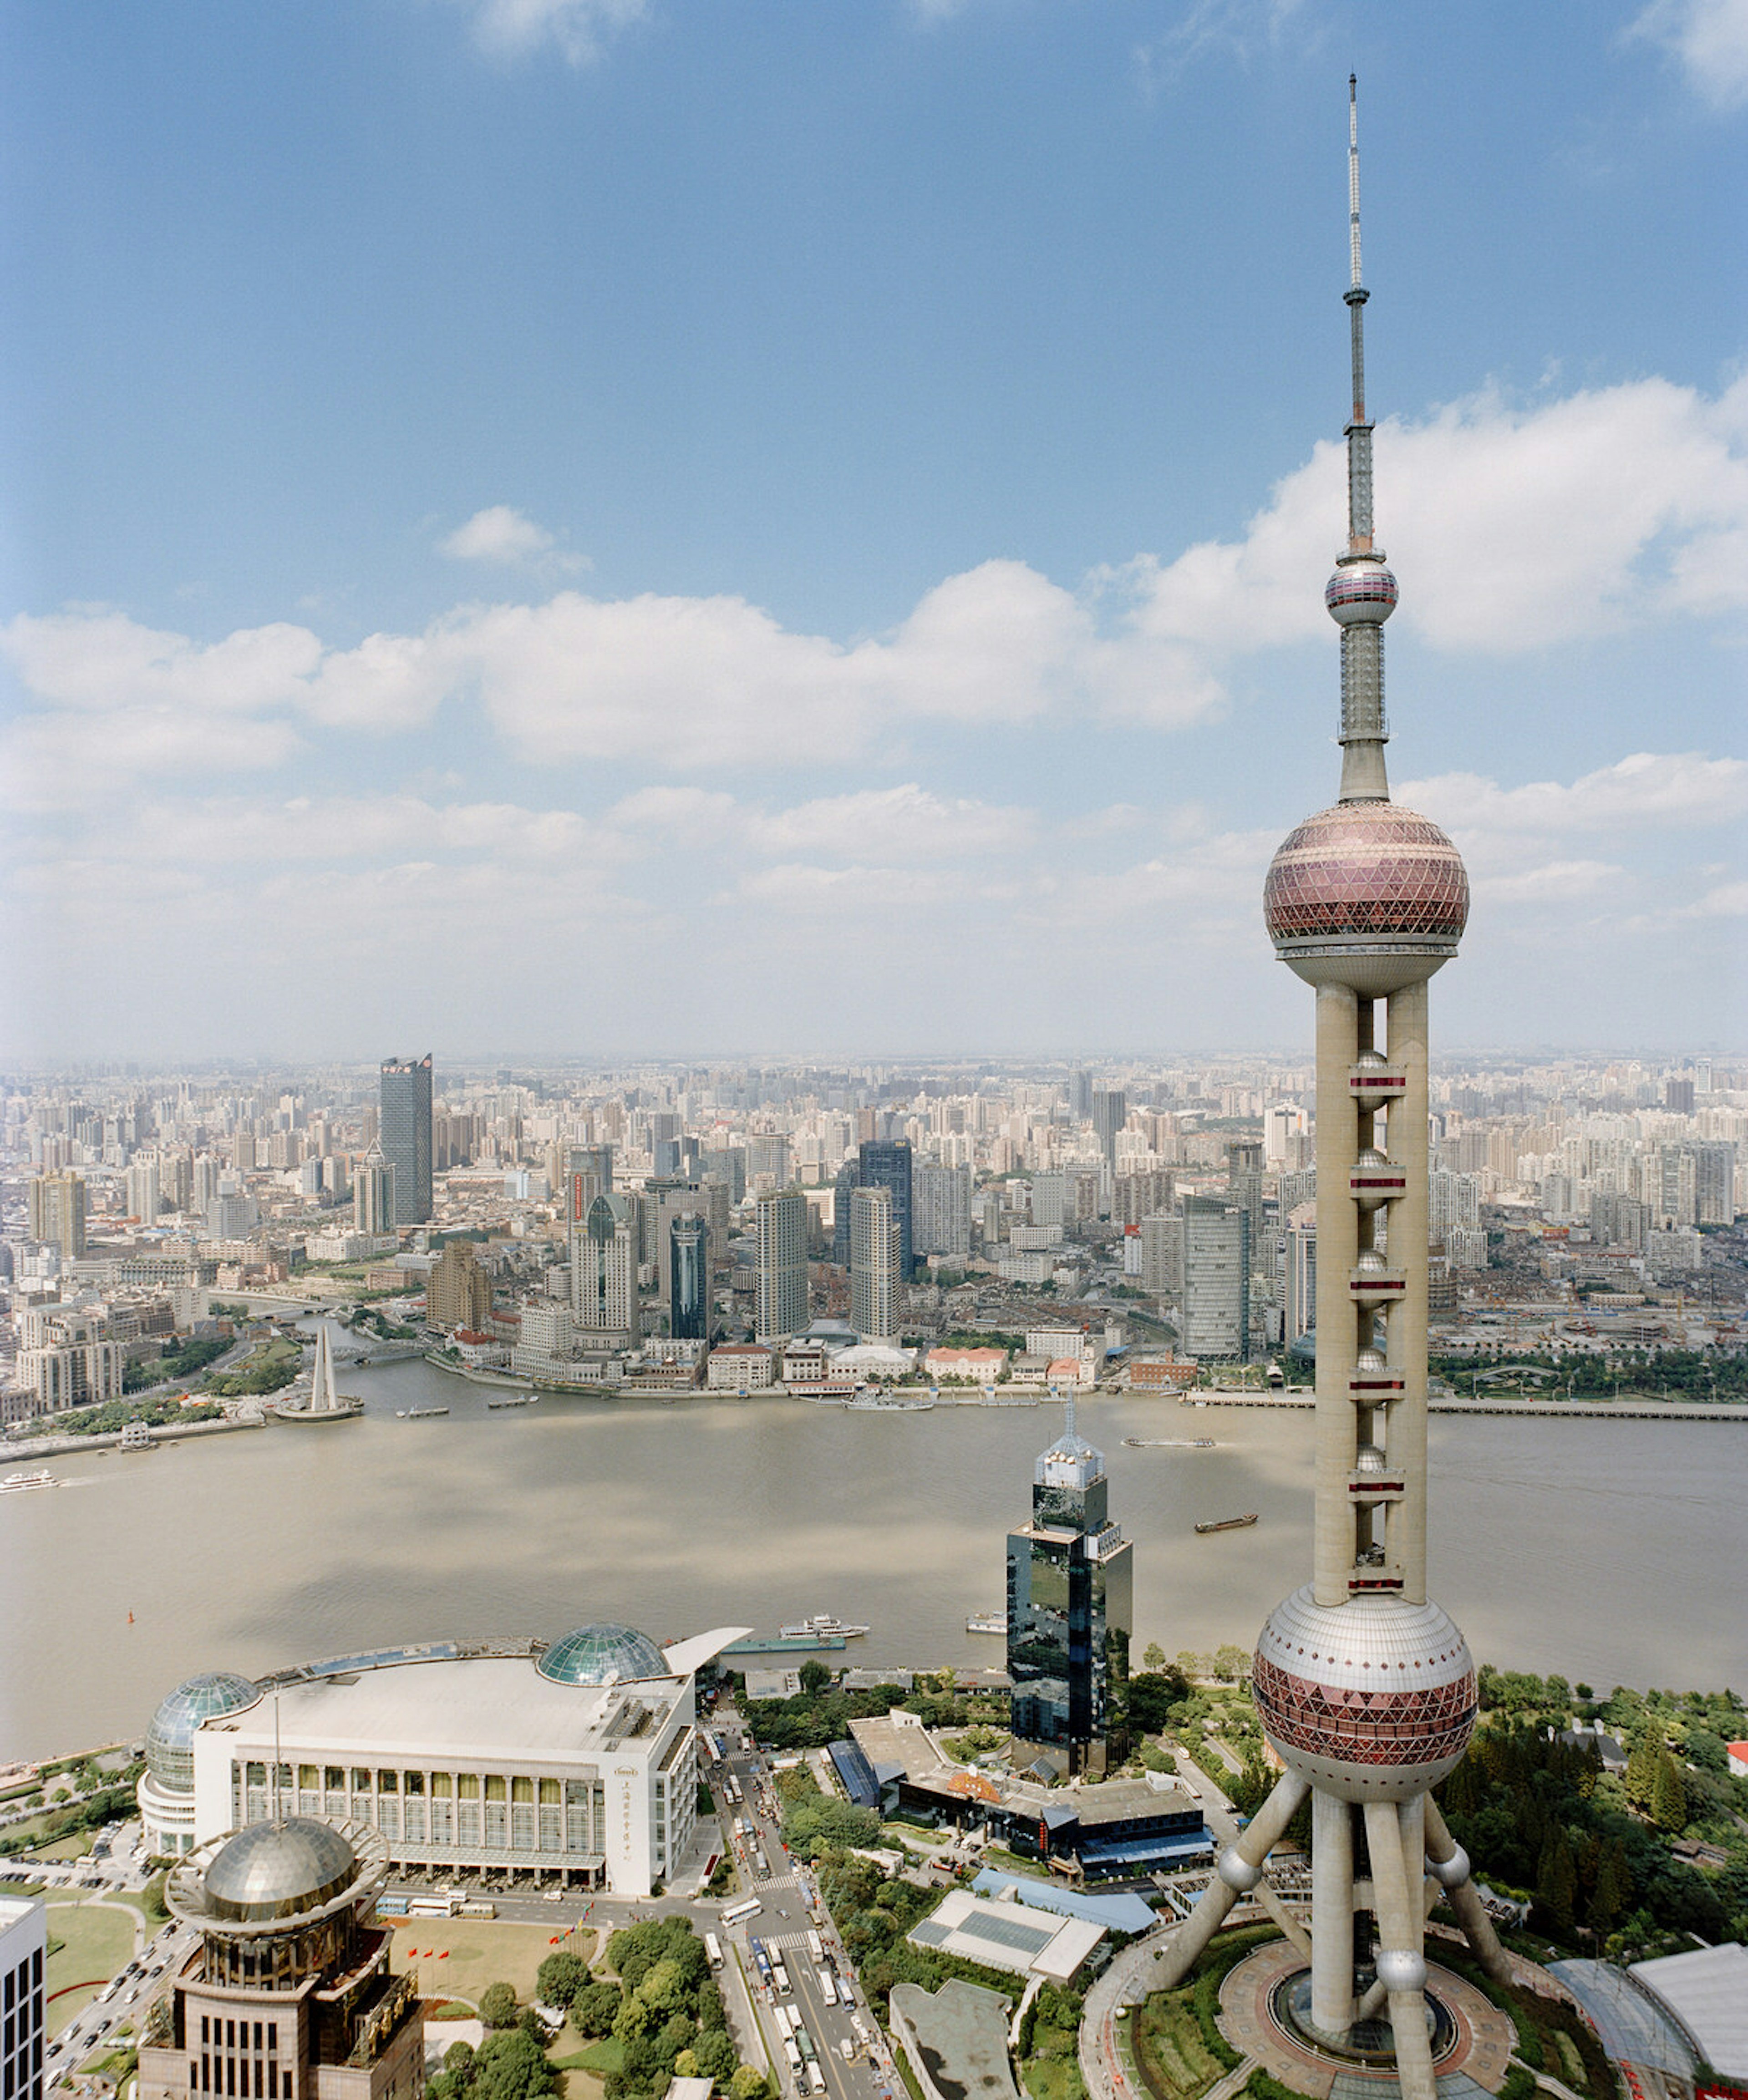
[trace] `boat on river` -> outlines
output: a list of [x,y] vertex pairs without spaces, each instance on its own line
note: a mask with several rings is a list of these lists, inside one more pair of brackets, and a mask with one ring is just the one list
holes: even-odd
[[970,1634],[995,1635],[1005,1635],[1009,1630],[1008,1615],[1004,1612],[986,1612],[969,1615],[965,1621],[965,1630]]
[[1126,1437],[1122,1440],[1125,1447],[1137,1449],[1203,1449],[1216,1448],[1215,1440],[1208,1438],[1179,1439],[1145,1439],[1135,1437]]
[[413,1420],[447,1417],[450,1412],[449,1407],[444,1405],[414,1407],[395,1411],[397,1419]]
[[1259,1521],[1259,1513],[1255,1511],[1217,1520],[1198,1522],[1194,1527],[1195,1533],[1204,1535],[1253,1526]]
[[872,1630],[870,1626],[845,1623],[830,1614],[816,1614],[795,1623],[780,1626],[779,1630],[779,1637],[786,1640],[818,1638],[849,1639],[865,1635]]
[[532,1390],[525,1394],[513,1394],[488,1399],[487,1405],[488,1410],[497,1410],[528,1407],[536,1404],[538,1395]]
[[56,1487],[60,1484],[55,1476],[46,1469],[32,1472],[15,1471],[0,1480],[0,1493],[18,1493]]

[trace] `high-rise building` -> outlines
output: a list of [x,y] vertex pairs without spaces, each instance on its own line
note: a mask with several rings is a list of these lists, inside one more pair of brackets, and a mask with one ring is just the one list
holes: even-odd
[[1201,1361],[1246,1361],[1250,1358],[1250,1292],[1251,1257],[1249,1216],[1243,1207],[1212,1198],[1186,1196],[1183,1205],[1183,1273],[1181,1345],[1185,1354]]
[[1350,82],[1352,414],[1349,424],[1349,538],[1325,600],[1341,629],[1341,782],[1339,802],[1297,826],[1275,855],[1265,887],[1265,916],[1278,956],[1316,990],[1317,1324],[1313,1580],[1275,1608],[1260,1635],[1251,1676],[1259,1718],[1285,1771],[1219,1868],[1153,1982],[1175,1986],[1240,1895],[1258,1887],[1269,1851],[1309,1795],[1313,1827],[1311,1955],[1297,1984],[1285,1978],[1273,2001],[1322,2054],[1378,2067],[1382,2017],[1402,2100],[1437,2100],[1425,1935],[1428,1886],[1444,1891],[1484,1968],[1501,1983],[1509,1977],[1490,1925],[1430,1791],[1460,1760],[1477,1717],[1477,1674],[1463,1635],[1427,1593],[1427,1321],[1428,1296],[1428,978],[1454,953],[1468,915],[1468,882],[1459,854],[1437,826],[1390,801],[1385,761],[1382,629],[1397,591],[1373,534],[1371,426],[1364,399],[1357,118]]
[[84,1258],[86,1249],[86,1189],[83,1178],[69,1169],[34,1177],[28,1185],[27,1230],[32,1242],[55,1246],[64,1262]]
[[972,1173],[969,1165],[951,1166],[917,1164],[913,1177],[915,1251],[919,1258],[933,1255],[955,1260],[966,1259],[970,1254]]
[[846,1159],[838,1169],[834,1182],[832,1260],[836,1266],[847,1269],[850,1263],[850,1198],[859,1182],[860,1168],[857,1159]]
[[1288,1345],[1316,1330],[1316,1213],[1314,1203],[1302,1204],[1289,1214],[1285,1237],[1284,1290],[1284,1340]]
[[675,1213],[669,1220],[669,1331],[671,1338],[703,1340],[708,1338],[710,1308],[708,1228],[707,1219],[696,1211]]
[[629,1206],[623,1195],[597,1194],[589,1205],[579,1233],[574,1221],[569,1237],[572,1304],[576,1324],[596,1345],[609,1341],[617,1344],[635,1338],[638,1327],[636,1234]]
[[913,1273],[915,1260],[912,1147],[907,1139],[876,1139],[863,1142],[859,1149],[859,1185],[885,1187],[891,1195],[893,1218],[899,1230],[901,1243],[901,1277],[907,1281]]
[[1185,1228],[1182,1214],[1158,1213],[1141,1220],[1141,1270],[1143,1288],[1149,1292],[1175,1302],[1181,1299],[1183,1287]]
[[491,1278],[480,1264],[474,1242],[458,1239],[446,1242],[426,1281],[426,1318],[428,1325],[450,1333],[458,1328],[483,1330],[490,1318],[492,1302]]
[[1128,1117],[1127,1094],[1121,1088],[1094,1088],[1091,1098],[1092,1123],[1108,1166],[1115,1167],[1116,1136],[1126,1126]]
[[903,1307],[903,1251],[902,1234],[889,1188],[881,1184],[854,1188],[850,1196],[850,1324],[863,1341],[896,1343],[899,1338]]
[[46,1908],[39,1899],[0,1898],[0,2000],[3,2000],[3,2027],[0,2032],[0,2089],[7,2100],[42,2100],[44,2088],[46,1938]]
[[353,1193],[355,1227],[360,1233],[378,1238],[391,1236],[395,1232],[395,1170],[383,1154],[379,1142],[373,1140],[355,1171]]
[[291,2100],[389,2100],[416,2090],[423,2081],[424,2034],[417,1975],[392,1969],[393,1939],[375,1920],[374,1903],[388,1876],[388,1846],[382,1833],[362,1823],[278,1815],[200,1846],[170,1872],[164,1897],[173,1917],[192,1934],[193,1951],[178,1957],[145,2014],[139,2040],[138,2100],[188,2100],[191,2094],[251,2093]]
[[806,1198],[798,1191],[765,1193],[757,1198],[755,1207],[757,1261],[754,1326],[757,1340],[762,1344],[775,1343],[797,1334],[808,1323]]
[[1008,1671],[1013,1681],[1011,1727],[1021,1744],[1064,1753],[1070,1771],[1097,1773],[1106,1768],[1108,1748],[1123,1755],[1132,1613],[1132,1548],[1109,1517],[1104,1456],[1076,1432],[1071,1396],[1064,1431],[1035,1463],[1031,1520],[1007,1538]]
[[127,1167],[125,1176],[125,1193],[128,1213],[144,1224],[154,1223],[162,1206],[159,1164],[156,1155],[139,1154]]
[[1671,1075],[1665,1080],[1665,1107],[1671,1112],[1688,1115],[1694,1114],[1696,1094],[1695,1082],[1692,1077]]
[[422,1059],[386,1060],[381,1065],[379,1140],[384,1156],[394,1169],[395,1224],[398,1227],[422,1224],[432,1215],[432,1055],[427,1052]]

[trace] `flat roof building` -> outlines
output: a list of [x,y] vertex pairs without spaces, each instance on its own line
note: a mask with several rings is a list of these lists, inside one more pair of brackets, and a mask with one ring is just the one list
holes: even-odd
[[962,1889],[950,1890],[936,1910],[914,1926],[907,1937],[913,1944],[934,1948],[988,1967],[1066,1984],[1106,1935],[1105,1926],[1083,1918],[1061,1917],[1028,1908],[1013,1900],[992,1901]]
[[148,1769],[139,1794],[152,1848],[179,1855],[234,1829],[291,1814],[351,1821],[377,1832],[394,1865],[505,1875],[643,1895],[684,1864],[696,1828],[697,1753],[693,1705],[695,1671],[748,1629],[723,1628],[663,1649],[633,1628],[592,1623],[550,1646],[441,1643],[338,1659],[281,1673],[257,1685],[231,1677],[192,1679],[166,1699],[148,1732]]

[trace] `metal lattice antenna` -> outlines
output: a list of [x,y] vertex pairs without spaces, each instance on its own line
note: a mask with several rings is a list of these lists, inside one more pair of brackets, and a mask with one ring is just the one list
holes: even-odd
[[284,1822],[280,1791],[281,1758],[279,1695],[276,1692],[273,1703],[274,1721],[274,1745],[275,1753],[271,1797],[272,1820],[276,1827]]
[[1344,297],[1350,312],[1352,406],[1347,432],[1349,455],[1349,552],[1371,552],[1373,529],[1370,426],[1366,409],[1362,308],[1369,296],[1362,281],[1360,188],[1357,110],[1357,77],[1350,74],[1349,170],[1350,255],[1350,285]]
[[1075,1392],[1071,1388],[1066,1398],[1066,1414],[1065,1436],[1070,1438],[1076,1434],[1076,1402]]

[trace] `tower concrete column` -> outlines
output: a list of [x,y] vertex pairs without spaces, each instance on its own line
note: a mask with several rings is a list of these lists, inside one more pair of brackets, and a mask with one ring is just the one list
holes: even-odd
[[1378,1979],[1384,1987],[1392,2027],[1398,2080],[1403,2100],[1437,2100],[1427,2021],[1423,1930],[1417,1902],[1411,1902],[1397,1810],[1388,1802],[1369,1802],[1363,1809],[1382,1945],[1378,1957]]
[[1352,1100],[1349,1074],[1359,1053],[1360,999],[1350,984],[1326,983],[1318,986],[1316,1016],[1317,1317],[1313,1582],[1318,1602],[1331,1606],[1346,1602],[1353,1560],[1353,1526],[1347,1484],[1357,1442],[1349,1383],[1357,1349],[1357,1317],[1351,1300],[1350,1275],[1358,1254],[1358,1215],[1348,1186],[1357,1152],[1358,1118]]
[[1333,2037],[1344,2034],[1353,2021],[1354,2007],[1353,1922],[1353,1852],[1350,1807],[1346,1802],[1320,1789],[1313,1794],[1312,2023],[1319,2031]]
[[1405,1277],[1406,1290],[1388,1320],[1388,1361],[1405,1380],[1401,1396],[1389,1411],[1388,1449],[1392,1465],[1401,1468],[1406,1490],[1389,1524],[1389,1557],[1401,1569],[1405,1600],[1419,1604],[1426,1601],[1427,1486],[1427,1339],[1428,1307],[1429,1161],[1428,993],[1425,979],[1393,994],[1388,1001],[1388,1055],[1406,1077],[1406,1089],[1388,1110],[1388,1152],[1406,1177],[1405,1192],[1391,1209],[1388,1228],[1390,1259]]

